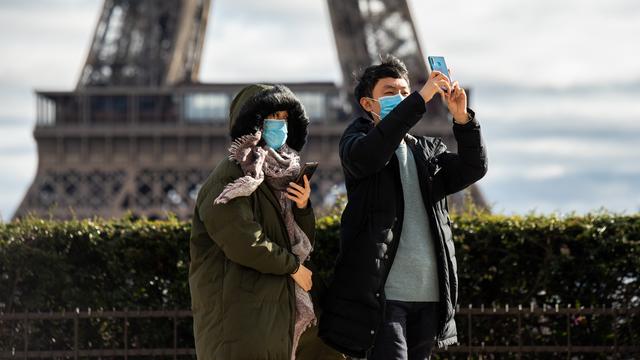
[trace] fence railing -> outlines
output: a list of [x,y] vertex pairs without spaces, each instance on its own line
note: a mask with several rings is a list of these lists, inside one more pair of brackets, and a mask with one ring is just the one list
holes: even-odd
[[[0,358],[18,359],[41,358],[65,358],[122,357],[126,359],[130,356],[159,356],[176,358],[181,357],[195,357],[195,350],[192,344],[188,347],[179,347],[178,340],[179,336],[178,325],[180,321],[191,321],[192,314],[190,310],[142,310],[82,311],[78,309],[70,312],[36,312],[0,313],[0,337],[9,336],[0,342],[4,346],[0,351]],[[436,351],[441,352],[476,354],[510,353],[516,358],[525,353],[559,353],[566,354],[568,359],[574,353],[608,353],[612,354],[635,353],[640,354],[640,343],[619,343],[620,318],[625,323],[631,323],[631,319],[640,313],[640,307],[602,307],[579,308],[555,306],[534,306],[474,307],[470,306],[458,308],[456,317],[461,344]],[[121,347],[105,349],[88,349],[80,347],[79,340],[81,335],[79,324],[82,319],[107,319],[121,324]],[[130,346],[131,342],[129,330],[130,322],[135,319],[163,319],[173,324],[173,342],[164,347],[143,348]],[[30,329],[32,322],[52,322],[72,322],[72,343],[63,345],[66,349],[50,350],[30,348]],[[613,336],[611,344],[572,344],[572,329],[579,325],[578,320],[586,316],[610,317],[611,332]],[[549,319],[548,327],[563,326],[566,332],[564,341],[555,341],[554,345],[538,345],[525,343],[524,335],[527,328],[522,322],[532,318],[542,318]],[[507,322],[514,326],[512,340],[500,344],[490,343],[479,339],[474,332],[474,324],[488,317],[499,317],[493,324],[498,327]],[[19,324],[22,334],[17,334],[15,330]],[[23,342],[18,346],[12,345],[19,341]],[[486,334],[480,334],[480,338],[486,338]]]
[[[130,356],[172,356],[175,360],[178,356],[189,355],[195,356],[195,349],[191,347],[185,348],[179,348],[177,343],[178,337],[178,320],[183,319],[191,319],[192,315],[191,310],[134,310],[106,311],[102,310],[94,311],[90,309],[83,311],[77,310],[70,312],[33,312],[11,313],[0,313],[0,327],[6,327],[5,322],[20,322],[22,326],[22,337],[23,345],[20,349],[13,347],[9,349],[0,351],[0,358],[21,358],[25,359],[32,358],[70,358],[77,359],[81,357],[122,357],[126,359]],[[114,349],[81,349],[79,345],[79,323],[81,319],[118,319],[122,321],[122,348]],[[173,343],[163,348],[130,348],[129,327],[131,319],[170,319],[173,324]],[[68,344],[69,350],[39,350],[29,348],[30,322],[43,321],[73,321],[73,344]],[[7,332],[3,330],[0,334]]]
[[[493,307],[487,308],[483,305],[475,308],[470,305],[466,308],[458,307],[456,319],[459,327],[464,318],[467,329],[458,327],[458,334],[464,333],[464,339],[460,345],[437,350],[435,352],[445,352],[475,354],[510,353],[519,359],[521,354],[530,353],[564,353],[569,360],[572,354],[579,353],[609,353],[613,354],[632,353],[640,353],[640,343],[630,344],[620,344],[618,340],[619,319],[623,317],[628,324],[632,318],[640,313],[640,308],[636,307],[585,307],[575,308],[570,305],[562,308],[558,303],[552,306],[544,305],[540,308],[532,304],[526,308],[521,305],[515,306]],[[540,317],[553,318],[557,321],[563,321],[566,335],[563,343],[556,340],[556,345],[542,345],[524,344],[523,338],[525,327],[522,322],[524,318]],[[493,317],[501,317],[501,323],[508,319],[514,320],[516,324],[513,344],[495,344],[487,345],[481,341],[474,342],[474,335],[473,330],[474,318]],[[610,317],[612,344],[572,344],[572,328],[578,327],[577,320],[585,316],[603,316]],[[629,332],[635,332],[637,337],[638,329],[629,329]],[[557,322],[552,322],[552,326],[558,326]]]

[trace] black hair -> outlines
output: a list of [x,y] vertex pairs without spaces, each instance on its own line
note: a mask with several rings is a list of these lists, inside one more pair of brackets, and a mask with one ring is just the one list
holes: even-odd
[[[376,65],[369,66],[356,77],[357,83],[354,90],[355,102],[359,104],[362,97],[371,97],[373,89],[380,79],[389,77],[398,79],[400,78],[405,79],[409,85],[408,71],[405,64],[398,58],[392,55],[388,55],[381,59],[381,63]],[[362,108],[365,112],[369,113],[366,109]]]

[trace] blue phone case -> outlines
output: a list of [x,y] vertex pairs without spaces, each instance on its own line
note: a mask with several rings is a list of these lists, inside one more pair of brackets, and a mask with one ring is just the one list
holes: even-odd
[[452,80],[449,74],[448,68],[445,61],[445,58],[441,56],[428,56],[428,61],[432,71],[436,70],[442,73],[449,78],[449,82],[450,81]]

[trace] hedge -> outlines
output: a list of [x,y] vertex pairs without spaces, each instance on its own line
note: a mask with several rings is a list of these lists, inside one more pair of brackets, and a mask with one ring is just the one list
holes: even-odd
[[[188,309],[190,305],[188,278],[190,224],[171,217],[166,220],[154,220],[125,218],[116,220],[87,219],[61,222],[34,218],[0,224],[0,310],[5,312],[70,310],[75,308],[110,309]],[[555,304],[578,306],[639,306],[640,294],[638,280],[640,265],[640,214],[614,214],[603,211],[584,215],[534,214],[509,216],[472,210],[461,214],[452,214],[459,278],[460,306],[505,306]],[[335,212],[318,219],[316,247],[312,257],[322,276],[329,280],[338,247],[339,217]],[[120,332],[106,321],[84,323],[82,343],[98,348],[122,346]],[[33,324],[30,347],[51,348],[53,343],[73,343],[66,324],[56,327]],[[612,322],[600,321],[595,317],[579,326],[572,335],[579,341],[603,344],[612,342]],[[540,326],[541,319],[531,319],[526,333],[539,344],[553,344],[564,331],[566,323],[546,324],[544,332]],[[138,342],[146,344],[171,344],[172,328],[162,330],[151,321],[139,321],[140,330],[153,325],[154,331],[140,331]],[[640,343],[639,335],[630,330],[640,328],[638,317],[631,319],[619,319],[614,323],[619,343]],[[494,321],[479,329],[479,341],[512,341],[513,331]],[[0,324],[0,348],[10,348],[19,343],[20,323]],[[179,344],[192,347],[190,324],[181,324]],[[460,323],[461,342],[465,341],[465,327]]]

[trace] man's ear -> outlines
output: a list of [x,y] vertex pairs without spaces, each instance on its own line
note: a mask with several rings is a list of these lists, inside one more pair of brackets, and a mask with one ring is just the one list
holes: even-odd
[[368,112],[372,112],[371,104],[369,99],[365,97],[361,97],[359,101],[360,104],[363,109]]

